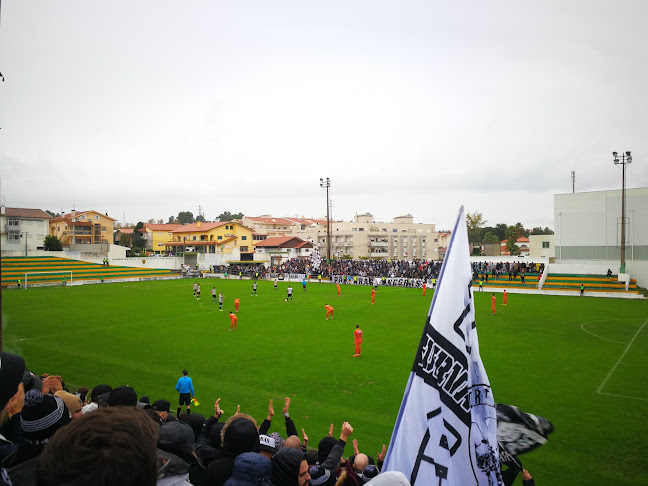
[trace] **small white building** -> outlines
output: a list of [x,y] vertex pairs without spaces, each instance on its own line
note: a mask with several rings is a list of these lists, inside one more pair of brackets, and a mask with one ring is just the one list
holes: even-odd
[[38,250],[43,250],[44,239],[49,233],[49,225],[50,215],[40,209],[14,208],[2,206],[0,210],[1,239],[2,253],[5,256],[29,256]]
[[269,261],[271,266],[277,266],[295,258],[310,258],[314,245],[309,242],[296,237],[287,236],[285,237],[271,237],[259,242],[255,246],[255,260],[264,261]]
[[529,257],[532,259],[546,258],[553,259],[555,255],[554,234],[547,234],[545,235],[531,235],[528,237],[529,241]]

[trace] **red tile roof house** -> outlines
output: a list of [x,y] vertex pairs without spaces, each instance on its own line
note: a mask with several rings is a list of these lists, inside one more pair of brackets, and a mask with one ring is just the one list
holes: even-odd
[[[525,256],[529,255],[529,251],[530,247],[529,238],[522,236],[516,240],[516,244],[520,249],[520,255]],[[506,248],[507,240],[503,240],[500,242],[501,248],[501,255],[510,255]]]
[[255,259],[270,261],[271,266],[279,265],[293,258],[310,258],[314,245],[297,237],[270,237],[255,244]]
[[[0,215],[1,217],[0,223],[2,230],[1,237],[2,251],[4,255],[22,256],[43,248],[44,239],[49,233],[49,221],[52,217],[42,210],[38,209],[18,208],[3,207]],[[20,252],[10,254],[7,252]]]

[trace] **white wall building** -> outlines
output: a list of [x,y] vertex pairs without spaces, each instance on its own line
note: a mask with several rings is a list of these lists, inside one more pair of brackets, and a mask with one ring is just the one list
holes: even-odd
[[[622,190],[616,190],[561,194],[554,195],[555,262],[565,264],[574,264],[590,262],[611,269],[616,275],[620,270],[621,224]],[[626,273],[635,278],[640,286],[648,287],[648,188],[626,189]]]
[[547,259],[553,258],[555,255],[555,242],[553,233],[546,235],[531,235],[528,237],[529,241],[529,251],[528,255],[531,260],[540,258]]
[[49,233],[49,221],[52,217],[40,209],[14,208],[2,206],[0,210],[1,240],[2,254],[6,256],[29,256],[34,254],[38,250],[43,250],[44,239]]
[[276,237],[271,237],[259,242],[255,246],[255,261],[263,262],[267,262],[272,266],[278,266],[294,258],[299,258],[310,259],[313,249],[313,244],[296,237],[289,236],[285,237],[278,236]]

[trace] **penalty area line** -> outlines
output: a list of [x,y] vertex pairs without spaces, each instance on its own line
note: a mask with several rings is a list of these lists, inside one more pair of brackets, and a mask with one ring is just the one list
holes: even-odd
[[[640,327],[633,337],[627,345],[623,352],[617,361],[610,370],[605,378],[596,391],[597,394],[603,394],[615,396],[621,396],[607,393],[602,393],[601,389],[602,390],[608,381],[614,373],[616,369],[623,359],[627,353],[637,337],[643,329],[648,323],[648,318]],[[632,397],[624,397],[627,398],[634,398]],[[637,398],[641,400],[645,399]]]

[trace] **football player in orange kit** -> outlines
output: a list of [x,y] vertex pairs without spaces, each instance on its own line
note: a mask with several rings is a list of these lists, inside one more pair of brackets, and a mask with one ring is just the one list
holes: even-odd
[[229,315],[231,322],[230,331],[232,331],[232,329],[237,330],[237,317],[231,310]]
[[326,313],[326,320],[328,320],[330,315],[331,320],[332,319],[333,319],[334,308],[331,306],[327,304],[325,305]]
[[341,295],[341,291],[340,286],[341,285],[337,284],[337,293],[339,297]]
[[372,288],[371,293],[372,306],[374,303],[375,305],[375,288]]
[[492,312],[493,310],[493,315],[497,314],[496,313],[496,298],[494,294],[495,293],[492,293],[491,302]]
[[354,332],[354,336],[355,352],[354,357],[359,357],[361,354],[361,347],[363,335],[363,331],[359,328],[359,325],[356,325],[356,329]]
[[237,312],[239,311],[240,299],[238,298],[234,300],[235,310],[235,312]]

